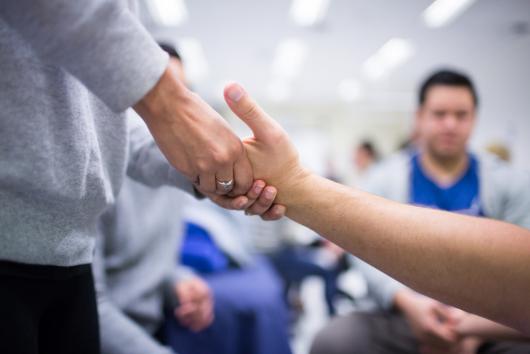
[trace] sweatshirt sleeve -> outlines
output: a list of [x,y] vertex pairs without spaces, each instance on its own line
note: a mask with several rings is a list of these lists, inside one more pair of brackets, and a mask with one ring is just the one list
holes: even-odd
[[528,174],[520,171],[510,170],[507,180],[511,181],[505,184],[508,190],[505,197],[504,214],[503,220],[507,222],[512,223],[530,230],[530,178]]
[[103,227],[100,227],[100,234],[96,244],[96,250],[93,264],[93,268],[97,298],[102,352],[108,354],[174,354],[172,350],[161,345],[137,324],[124,313],[108,296],[107,292],[105,271],[104,267],[103,248],[104,236]]
[[377,305],[384,310],[388,310],[392,308],[394,304],[394,299],[397,292],[402,289],[407,289],[407,287],[384,273],[363,261],[357,258],[356,263],[357,268],[365,279],[367,285],[368,293],[374,300]]
[[131,11],[125,0],[3,0],[0,3],[0,15],[8,25],[16,31],[33,49],[43,62],[63,69],[81,81],[89,90],[103,101],[115,112],[121,112],[136,103],[155,86],[168,64],[168,56],[161,49]]

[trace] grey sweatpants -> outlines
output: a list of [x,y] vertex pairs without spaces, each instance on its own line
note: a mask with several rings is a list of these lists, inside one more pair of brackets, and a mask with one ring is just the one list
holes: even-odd
[[[408,323],[402,315],[394,312],[380,313],[359,313],[333,318],[328,325],[317,334],[311,349],[311,354],[419,354],[418,345]],[[477,354],[530,354],[530,343],[516,342],[498,342],[496,343],[487,343],[481,346]]]

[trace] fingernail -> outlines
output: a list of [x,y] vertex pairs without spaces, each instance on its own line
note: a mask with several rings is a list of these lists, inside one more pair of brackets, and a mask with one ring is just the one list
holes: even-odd
[[231,101],[238,102],[244,94],[244,91],[242,87],[238,84],[233,84],[229,89],[227,93],[227,94]]
[[264,192],[264,196],[268,199],[272,199],[274,195],[274,194],[273,190],[269,189],[266,189]]
[[254,192],[258,194],[260,193],[265,186],[263,185],[265,184],[259,183],[254,187]]

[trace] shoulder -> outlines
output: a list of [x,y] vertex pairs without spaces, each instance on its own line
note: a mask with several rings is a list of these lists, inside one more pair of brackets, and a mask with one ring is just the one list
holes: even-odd
[[530,194],[530,174],[524,171],[515,168],[509,164],[490,154],[485,153],[475,155],[476,158],[479,164],[479,172],[482,184],[487,191],[495,195],[501,194],[507,198],[520,198]]
[[381,195],[385,194],[384,191],[387,187],[395,186],[395,184],[404,179],[408,174],[411,159],[410,154],[401,151],[393,154],[381,161],[370,170],[364,178],[360,186],[362,190]]
[[[530,176],[527,172],[517,169],[493,155],[486,153],[474,154],[474,155],[479,164],[479,170],[481,174],[481,178],[487,179],[497,184],[510,185],[528,182]],[[525,185],[526,188],[530,187],[529,185]]]

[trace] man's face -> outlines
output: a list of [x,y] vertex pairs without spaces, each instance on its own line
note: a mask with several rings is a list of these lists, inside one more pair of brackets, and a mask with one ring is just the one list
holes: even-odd
[[369,167],[373,161],[373,158],[369,152],[365,149],[361,147],[360,147],[355,150],[353,161],[354,159],[354,164],[355,166],[358,171],[363,171]]
[[475,123],[475,106],[472,94],[467,87],[438,85],[432,87],[428,90],[424,104],[420,107],[417,113],[417,121],[420,140],[427,152],[432,154],[439,158],[455,158],[465,153],[467,144]]

